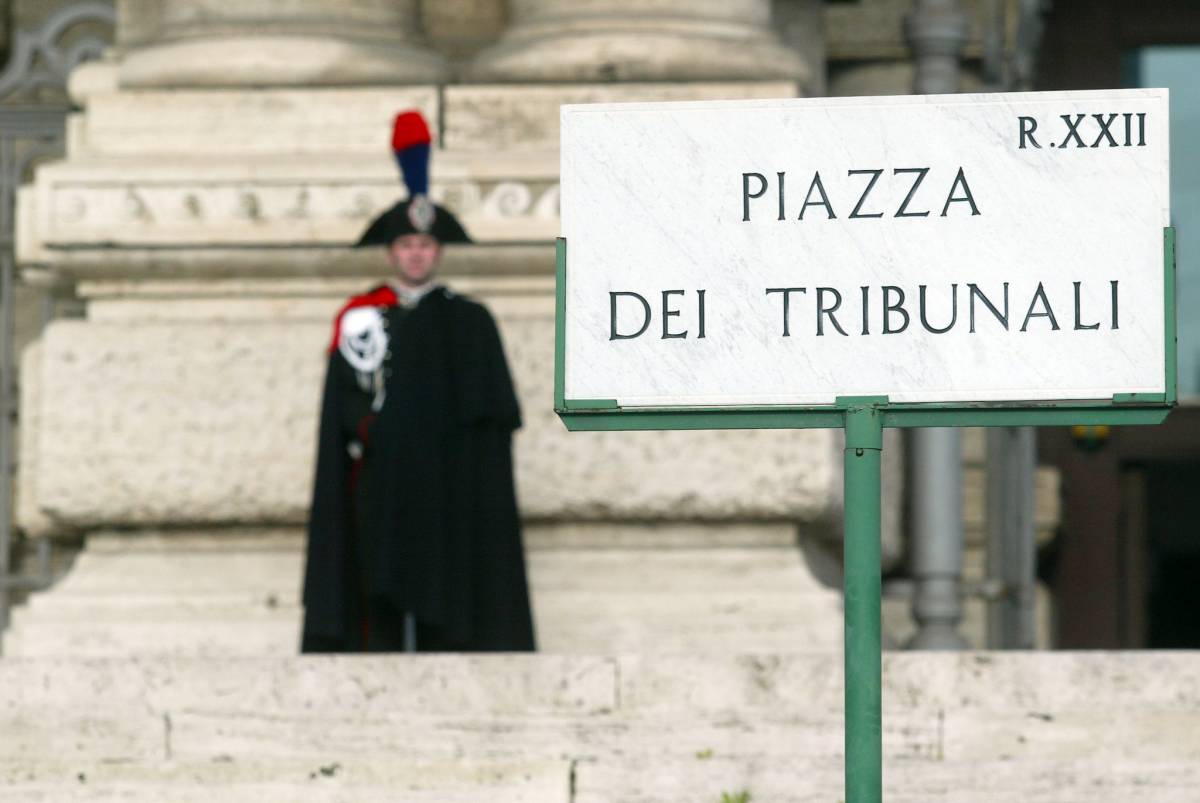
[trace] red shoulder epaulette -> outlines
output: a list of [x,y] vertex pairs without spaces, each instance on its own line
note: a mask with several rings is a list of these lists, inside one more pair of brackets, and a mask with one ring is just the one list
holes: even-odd
[[394,289],[387,285],[381,285],[363,294],[352,297],[339,311],[335,320],[332,341],[327,352],[331,354],[337,349],[343,316],[351,309],[367,306],[394,306],[399,302]]

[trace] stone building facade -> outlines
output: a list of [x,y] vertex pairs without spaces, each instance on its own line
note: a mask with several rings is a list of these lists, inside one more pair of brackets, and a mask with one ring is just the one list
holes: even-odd
[[[530,548],[803,548],[813,573],[835,583],[841,519],[840,431],[567,434],[552,412],[553,238],[558,234],[558,106],[563,103],[911,92],[913,68],[903,22],[911,4],[889,0],[828,4],[819,0],[280,0],[119,0],[116,39],[108,55],[73,72],[66,157],[41,168],[19,195],[17,256],[26,285],[78,299],[80,314],[51,321],[22,354],[17,525],[30,538],[86,533],[198,538],[235,549],[246,539],[277,539],[297,550],[309,498],[324,344],[339,301],[388,275],[382,255],[348,248],[365,223],[402,193],[385,140],[396,110],[417,107],[436,124],[432,195],[457,213],[479,243],[447,250],[443,274],[452,287],[485,300],[499,320],[526,417],[515,447],[518,489]],[[891,568],[903,561],[901,448],[894,437],[886,453],[884,559]],[[985,3],[969,3],[966,87],[981,85]],[[982,520],[981,477],[968,485],[969,532],[978,534]]]
[[[18,331],[21,359],[19,524],[26,543],[86,544],[59,582],[15,610],[0,664],[0,797],[27,800],[530,801],[835,800],[844,781],[841,601],[836,590],[841,504],[838,432],[566,434],[550,410],[557,104],[568,101],[909,92],[914,72],[902,22],[913,0],[119,0],[120,23],[109,55],[73,73],[66,156],[42,166],[20,195]],[[295,656],[298,591],[323,348],[339,300],[388,274],[381,257],[347,247],[372,212],[401,193],[385,140],[392,113],[416,105],[435,121],[434,194],[461,215],[480,243],[446,253],[447,282],[486,301],[498,316],[526,413],[516,457],[542,653],[537,655]],[[1200,678],[1194,652],[887,653],[883,662],[883,778],[886,800],[1049,803],[1195,800]],[[982,577],[984,438],[963,437],[967,581]],[[1018,0],[963,2],[969,21],[962,87],[991,86],[996,12]],[[884,554],[893,580],[905,575],[902,459],[890,441]],[[1062,45],[1058,89],[1113,81],[1083,34]],[[1054,0],[1078,32],[1095,32],[1120,0]],[[1058,522],[1056,474],[1038,473],[1037,530],[1045,535]],[[35,26],[60,0],[0,0],[15,28]],[[913,627],[903,598],[885,605],[885,637],[900,645]],[[1147,23],[1174,37],[1180,17],[1157,13],[1174,0],[1142,0]],[[982,603],[973,599],[964,631],[982,644]],[[1091,584],[1088,616],[1112,586]],[[1071,549],[1097,552],[1088,531]],[[1118,460],[1101,450],[1076,459]]]

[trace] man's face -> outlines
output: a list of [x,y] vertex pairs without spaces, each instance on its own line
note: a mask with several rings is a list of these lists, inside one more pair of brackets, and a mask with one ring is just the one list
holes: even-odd
[[419,286],[429,281],[437,268],[440,256],[440,244],[436,239],[426,234],[408,234],[394,239],[388,250],[389,261],[397,273],[397,277],[402,284],[409,286]]

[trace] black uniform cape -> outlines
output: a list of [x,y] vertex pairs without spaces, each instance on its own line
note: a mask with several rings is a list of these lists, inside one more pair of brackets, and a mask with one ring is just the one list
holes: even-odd
[[[421,633],[435,634],[439,648],[472,651],[533,650],[534,639],[511,463],[511,437],[521,418],[496,325],[485,307],[444,289],[435,289],[406,314],[390,334],[390,375],[386,381],[386,401],[369,425],[361,466],[348,454],[344,407],[354,392],[354,374],[337,349],[333,349],[325,383],[304,584],[305,614],[302,651],[361,650],[364,607],[370,599],[385,599],[395,610],[415,613]],[[357,562],[355,547],[374,553],[368,565]]]

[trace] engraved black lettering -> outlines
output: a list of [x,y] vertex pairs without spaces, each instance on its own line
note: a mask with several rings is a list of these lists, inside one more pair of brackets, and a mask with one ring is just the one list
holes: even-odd
[[851,218],[879,218],[883,217],[883,212],[860,214],[860,210],[866,200],[867,196],[878,180],[884,169],[863,169],[861,170],[848,170],[848,176],[852,176],[860,174],[871,174],[871,178],[865,188],[857,203],[849,216]]
[[1111,133],[1110,128],[1118,116],[1115,112],[1108,116],[1107,123],[1102,114],[1091,114],[1101,129],[1096,139],[1090,147],[1097,148],[1102,139],[1107,139],[1111,147],[1117,147],[1118,143]]
[[894,170],[894,175],[898,175],[908,173],[913,173],[917,174],[913,184],[894,217],[925,217],[931,214],[929,210],[921,212],[906,212],[908,206],[928,172],[931,168],[925,167],[918,168],[899,168]]
[[698,297],[698,332],[697,339],[705,338],[705,290],[701,289],[697,291]]
[[[1020,331],[1025,332],[1031,319],[1037,317],[1044,317],[1048,318],[1054,332],[1060,329],[1044,290],[1043,284],[1039,282],[1037,289],[1032,299]],[[1038,312],[1034,311],[1040,299],[1044,311]]]
[[1094,324],[1081,324],[1081,281],[1073,281],[1074,291],[1074,330],[1096,330],[1100,328],[1100,324],[1098,322]]
[[662,291],[662,339],[684,339],[688,336],[686,330],[680,333],[673,333],[669,331],[670,318],[681,315],[680,310],[671,310],[669,307],[669,297],[673,295],[684,295],[685,291],[681,289],[679,290],[666,290]]
[[1138,122],[1139,136],[1138,146],[1146,146],[1145,134],[1146,113],[1137,113]]
[[[651,309],[647,300],[639,294],[634,292],[610,292],[610,340],[629,339],[637,338],[647,330],[651,320]],[[617,300],[618,296],[634,297],[639,301],[643,309],[643,321],[641,327],[632,334],[619,334],[617,330]]]
[[1009,328],[1009,282],[1003,282],[1003,304],[1004,310],[1003,315],[981,290],[973,283],[968,285],[970,292],[969,315],[969,333],[975,333],[975,300],[977,296],[1002,325],[1007,332]]
[[869,335],[869,286],[861,286],[862,302],[862,335]]
[[1025,116],[1019,116],[1019,123],[1020,128],[1019,135],[1019,149],[1025,149],[1027,140],[1032,144],[1034,148],[1041,149],[1041,146],[1033,135],[1037,128],[1037,122],[1033,117]]
[[952,314],[949,323],[943,328],[934,327],[929,324],[927,316],[927,303],[926,301],[927,285],[919,285],[919,315],[922,325],[928,331],[934,334],[942,334],[951,330],[955,324],[957,319],[957,283],[951,283],[951,298]]
[[[905,332],[911,320],[908,313],[903,306],[905,296],[904,292],[899,286],[882,286],[884,315],[883,320],[883,335]],[[891,328],[891,316],[892,312],[898,312],[903,318],[903,324],[898,328]],[[889,296],[895,293],[898,297],[895,304],[889,303]]]
[[[941,216],[946,217],[951,203],[958,202],[968,202],[971,208],[971,215],[975,216],[980,214],[968,184],[966,180],[963,168],[960,167],[944,206]],[[964,194],[960,197],[956,196],[954,191],[961,186]]]
[[[766,192],[768,185],[767,179],[762,174],[750,172],[748,173],[743,173],[743,222],[750,221],[750,200],[761,197]],[[752,177],[758,179],[759,185],[757,192],[750,193],[750,180]]]
[[781,293],[783,296],[783,326],[782,337],[790,337],[789,321],[790,319],[790,296],[792,292],[806,293],[806,287],[789,287],[787,288],[767,288],[766,293],[768,296],[773,293]]
[[777,172],[778,186],[778,216],[777,220],[782,221],[786,219],[785,208],[785,172],[781,171]]
[[1072,138],[1077,142],[1077,147],[1086,147],[1078,131],[1078,127],[1085,118],[1085,114],[1077,114],[1073,124],[1069,115],[1059,115],[1069,129],[1066,136],[1060,144],[1060,147],[1066,147]]
[[[819,287],[817,291],[817,336],[823,336],[823,318],[827,314],[830,321],[840,334],[846,336],[848,334],[837,321],[833,314],[841,307],[842,299],[841,295],[835,288]],[[828,291],[834,298],[833,307],[826,307],[824,303],[824,296]]]
[[[798,219],[803,221],[805,212],[809,206],[824,206],[827,212],[828,219],[835,219],[836,215],[833,210],[821,180],[819,172],[815,172]],[[821,201],[811,201],[812,195],[814,189],[820,193]]]
[[1111,292],[1111,328],[1116,331],[1119,328],[1118,321],[1118,280],[1110,280]]
[[1128,112],[1123,114],[1125,135],[1124,142],[1125,146],[1132,146],[1132,122],[1133,114]]

